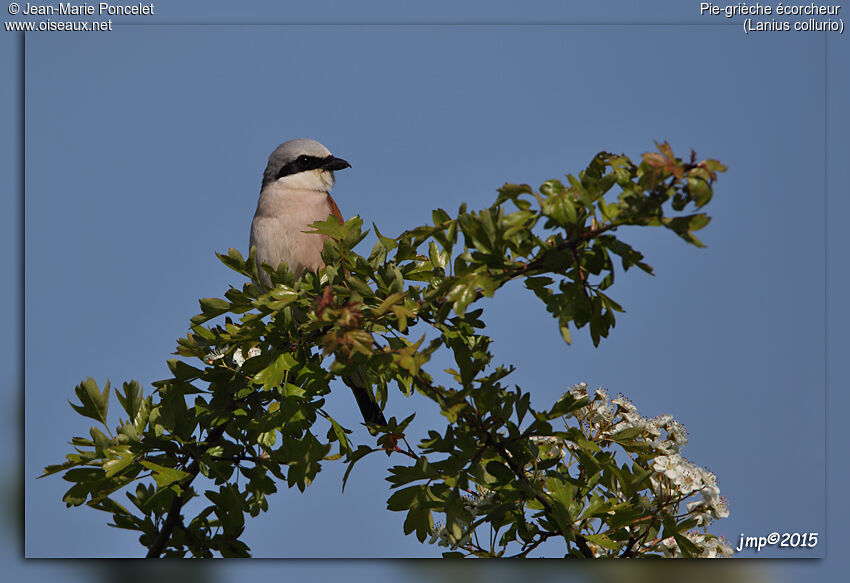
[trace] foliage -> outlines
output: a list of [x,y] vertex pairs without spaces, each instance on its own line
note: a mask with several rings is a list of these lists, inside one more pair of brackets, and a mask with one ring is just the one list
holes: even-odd
[[[304,491],[327,462],[346,463],[345,483],[357,461],[374,452],[391,453],[389,510],[407,513],[403,532],[450,548],[447,555],[526,556],[548,539],[560,539],[568,556],[724,555],[729,548],[705,529],[712,519],[728,514],[713,475],[689,463],[677,453],[685,441],[683,428],[670,418],[644,419],[629,401],[576,385],[548,409],[532,409],[529,392],[503,384],[513,368],[493,363],[481,307],[471,308],[512,280],[521,280],[552,314],[566,343],[577,329],[587,328],[595,346],[608,335],[622,307],[607,293],[614,282],[615,263],[653,273],[642,254],[614,235],[623,226],[662,226],[693,245],[702,246],[694,234],[710,220],[700,209],[711,200],[716,173],[726,169],[715,160],[678,160],[665,142],[636,165],[626,156],[601,152],[578,175],[544,182],[536,192],[529,185],[504,184],[493,206],[477,211],[433,211],[433,223],[408,230],[393,238],[381,235],[367,258],[353,250],[366,235],[360,219],[314,223],[315,232],[328,235],[324,252],[327,268],[297,279],[284,265],[277,271],[264,265],[274,284],[271,290],[258,286],[253,254],[246,261],[235,249],[219,256],[223,263],[249,279],[240,289],[230,287],[223,297],[202,299],[188,335],[178,341],[177,359],[167,361],[172,377],[155,383],[155,394],[144,396],[136,381],[114,392],[126,416],[112,433],[106,423],[111,391],[89,379],[77,386],[75,410],[106,428],[92,427],[89,438],[75,437],[65,463],[46,467],[45,475],[59,473],[73,484],[64,497],[67,506],[87,505],[112,514],[112,526],[138,531],[149,556],[246,556],[245,515],[258,516],[282,482]],[[445,416],[445,428],[431,430],[412,447],[408,428],[415,415],[369,428],[375,444],[354,444],[351,432],[329,415],[324,402],[336,377],[359,375],[383,407],[391,390],[424,395]],[[450,386],[439,385],[426,368],[436,352],[445,350],[454,360]],[[122,505],[115,496],[123,489],[130,504]],[[200,475],[212,486],[199,493]],[[192,499],[197,515],[184,516]]]

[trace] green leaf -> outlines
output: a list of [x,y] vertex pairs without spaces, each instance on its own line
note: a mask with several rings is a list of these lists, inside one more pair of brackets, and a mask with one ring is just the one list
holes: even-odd
[[62,499],[68,507],[73,506],[79,506],[85,503],[88,497],[89,490],[84,484],[77,484],[67,490]]
[[231,304],[226,300],[219,298],[201,298],[199,302],[203,314],[207,320],[230,311]]
[[373,222],[373,227],[380,244],[384,247],[386,251],[390,251],[396,248],[397,244],[396,240],[382,235],[377,227]]
[[522,202],[519,197],[524,194],[531,194],[534,192],[528,184],[516,184],[506,183],[498,189],[499,195],[497,200],[497,204],[501,204],[505,201],[510,200],[515,203],[519,207],[523,209]]
[[106,449],[111,445],[111,441],[105,434],[95,427],[90,427],[90,434],[94,443],[96,451],[98,455],[102,455],[102,452]]
[[138,382],[134,380],[132,381],[123,383],[123,395],[116,391],[116,395],[122,407],[128,415],[131,420],[135,419],[143,401],[141,388]]
[[566,392],[553,406],[546,415],[546,419],[552,419],[568,415],[570,413],[588,404],[591,400],[587,397],[583,397],[579,399],[575,398],[571,393]]
[[502,462],[493,460],[486,465],[486,471],[490,474],[495,477],[503,484],[507,484],[513,482],[516,478],[512,470]]
[[222,263],[231,269],[243,275],[251,276],[251,268],[237,249],[229,248],[227,255],[216,253],[217,256]]
[[191,476],[190,473],[174,468],[168,468],[142,459],[139,463],[153,472],[154,478],[159,488],[163,488],[171,484],[185,479]]
[[568,320],[561,319],[559,322],[559,330],[563,339],[566,344],[571,345],[571,336],[568,324]]
[[396,292],[391,294],[384,299],[379,306],[373,309],[373,314],[377,316],[381,316],[387,312],[392,306],[396,304],[406,296],[408,292],[404,291],[405,292]]
[[464,314],[468,305],[476,299],[477,292],[474,278],[466,278],[455,285],[447,295],[447,299],[453,303],[453,309],[459,316]]
[[593,202],[594,198],[585,188],[581,181],[571,174],[567,174],[567,178],[571,187],[585,205],[589,206]]
[[177,381],[190,381],[200,378],[203,373],[203,371],[194,367],[183,361],[176,359],[167,359],[167,365]]
[[633,524],[646,516],[646,511],[638,507],[632,506],[627,506],[625,507],[614,511],[614,514],[607,519],[608,526],[613,530],[621,528],[624,526]]
[[335,239],[343,239],[349,229],[345,224],[340,224],[338,220],[333,216],[329,216],[325,221],[316,221],[308,225],[309,229],[306,229],[305,232],[313,234],[324,234]]
[[105,453],[108,459],[102,466],[105,471],[106,477],[111,477],[118,473],[130,465],[134,461],[135,457],[129,446],[118,446],[106,450]]
[[415,532],[419,542],[424,542],[431,532],[433,531],[434,525],[432,514],[428,508],[415,508],[408,511],[403,526],[403,530],[405,535]]
[[75,388],[75,392],[82,405],[76,405],[69,402],[72,408],[81,415],[98,421],[105,425],[108,409],[110,385],[108,380],[105,386],[103,392],[100,392],[96,383],[90,376],[86,380]]
[[[551,218],[560,226],[566,226],[574,224],[577,220],[577,212],[570,193],[564,190],[560,182],[554,181],[549,181],[541,187],[541,192],[550,191],[552,194],[544,200],[543,211],[544,215]],[[544,189],[544,186],[551,182],[557,182],[559,188],[554,188]]]
[[623,544],[618,541],[613,540],[603,533],[597,534],[585,535],[585,538],[589,541],[603,548],[611,550],[618,550]]
[[699,555],[702,553],[702,549],[683,535],[676,533],[673,537],[682,553],[685,558],[691,558]]
[[425,486],[421,485],[414,485],[397,491],[387,500],[387,509],[393,511],[400,511],[418,507],[424,499],[424,492]]
[[328,432],[328,439],[331,440],[335,439],[339,442],[340,454],[352,454],[351,444],[346,434],[346,430],[335,420],[329,416],[326,418],[331,422],[331,427]]
[[281,384],[285,376],[286,372],[298,363],[290,353],[281,353],[273,362],[254,376],[253,383],[262,384],[265,389],[269,389],[277,386]]
[[108,497],[105,497],[98,500],[94,500],[89,503],[90,506],[99,510],[122,516],[135,518],[131,512],[119,503]]
[[630,427],[622,430],[608,436],[608,439],[615,442],[630,441],[636,437],[644,433],[645,429],[641,427]]
[[344,491],[349,476],[354,467],[355,463],[367,455],[374,452],[383,450],[367,447],[369,446],[361,445],[356,450],[350,453],[347,462],[347,467],[342,480],[342,490]]

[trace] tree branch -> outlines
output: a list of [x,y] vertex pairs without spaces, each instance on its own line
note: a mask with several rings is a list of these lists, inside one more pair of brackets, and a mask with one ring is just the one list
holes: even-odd
[[[520,481],[524,483],[533,493],[535,498],[541,503],[547,513],[552,514],[553,508],[550,500],[542,493],[530,483],[523,468],[520,468],[513,459],[510,453],[506,450],[502,444],[493,439],[492,435],[485,430],[483,432],[485,436],[485,442],[493,447],[505,461]],[[573,530],[574,541],[580,552],[587,558],[595,558],[595,555],[589,547],[585,538]],[[480,429],[482,428],[475,420],[466,415],[467,420],[473,425]],[[565,535],[568,533],[561,533]]]
[[200,469],[200,456],[208,449],[220,440],[225,430],[227,422],[214,428],[208,432],[206,443],[198,454],[193,460],[186,470],[191,475],[182,481],[180,485],[183,490],[182,494],[174,496],[164,523],[149,547],[146,558],[159,558],[165,548],[172,533],[180,521],[180,513],[184,504],[188,500],[189,486],[196,477]]

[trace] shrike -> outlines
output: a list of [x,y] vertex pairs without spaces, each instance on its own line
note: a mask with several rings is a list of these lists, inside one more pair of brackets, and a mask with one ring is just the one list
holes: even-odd
[[[269,157],[264,174],[257,208],[251,225],[250,246],[256,247],[256,258],[258,265],[266,264],[276,269],[283,260],[297,277],[307,270],[316,271],[324,266],[321,254],[326,235],[307,233],[310,223],[324,221],[331,215],[343,222],[342,214],[329,192],[334,184],[334,171],[351,167],[348,162],[332,155],[328,149],[317,141],[309,139],[293,139],[278,146]],[[386,426],[386,420],[371,393],[358,374],[353,377],[343,377],[344,382],[351,388],[365,421]],[[259,268],[259,281],[267,287],[271,286],[270,277]]]

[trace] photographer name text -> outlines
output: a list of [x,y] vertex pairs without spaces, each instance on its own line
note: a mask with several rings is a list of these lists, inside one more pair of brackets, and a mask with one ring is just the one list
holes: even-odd
[[44,16],[60,15],[65,16],[126,16],[155,15],[153,3],[146,4],[140,3],[132,5],[112,4],[107,2],[74,4],[69,2],[52,5],[33,4],[25,3],[19,13],[23,15]]

